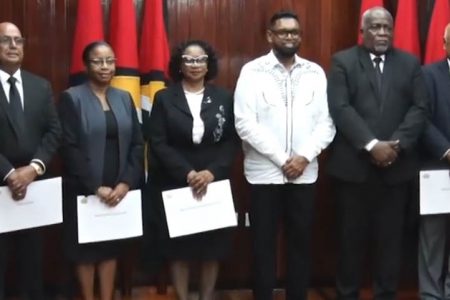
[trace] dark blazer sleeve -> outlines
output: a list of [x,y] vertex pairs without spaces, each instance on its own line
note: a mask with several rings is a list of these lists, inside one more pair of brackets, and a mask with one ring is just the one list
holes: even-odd
[[[168,122],[174,121],[176,120],[169,120],[166,112],[167,108],[166,103],[167,102],[163,94],[167,92],[166,90],[161,90],[155,94],[155,96],[152,109],[148,123],[144,127],[149,139],[151,150],[164,167],[165,171],[173,178],[180,182],[186,182],[187,174],[194,168],[177,149],[171,146],[168,142],[168,137],[167,126]],[[151,168],[151,160],[149,163]]]
[[131,142],[129,149],[126,168],[121,179],[118,181],[126,183],[132,188],[138,188],[140,184],[143,175],[144,159],[144,144],[140,125],[138,120],[137,115],[136,109],[130,95],[128,94],[130,110],[131,110],[132,125]]
[[[450,142],[446,136],[439,130],[437,124],[433,123],[435,113],[437,109],[443,109],[447,110],[448,107],[439,105],[437,88],[435,80],[440,80],[433,76],[433,70],[429,67],[423,68],[426,86],[430,101],[429,102],[429,111],[433,117],[429,120],[427,120],[426,127],[423,136],[423,141],[428,151],[437,159],[441,159],[447,150],[450,149]],[[444,124],[448,124],[445,119]]]
[[410,86],[413,90],[410,94],[412,98],[411,104],[402,121],[392,135],[391,140],[399,140],[402,149],[407,150],[416,147],[418,139],[421,135],[423,131],[428,113],[428,98],[422,71],[417,60],[408,62],[414,65],[412,76],[412,82]]
[[0,180],[3,181],[4,177],[14,168],[12,164],[10,162],[4,155],[0,154]]
[[224,132],[223,137],[217,146],[217,152],[216,159],[211,162],[208,166],[207,169],[212,172],[215,178],[224,178],[229,177],[230,169],[235,158],[239,143],[239,139],[237,134],[235,130],[234,122],[233,101],[233,97],[231,93],[224,91],[224,105],[227,109],[226,112],[226,118]]
[[94,181],[89,171],[87,157],[83,152],[81,147],[80,136],[81,120],[72,98],[69,93],[64,92],[61,96],[58,109],[62,127],[63,136],[62,141],[61,154],[67,175],[75,177],[86,193],[94,194],[98,187],[94,185]]
[[45,119],[46,125],[46,130],[43,135],[41,142],[36,151],[33,158],[41,160],[46,166],[49,164],[53,156],[59,147],[61,142],[62,132],[58,116],[54,103],[51,88],[49,83],[45,80],[45,85],[46,113]]
[[351,65],[352,63],[345,61],[336,55],[332,60],[331,68],[328,77],[328,85],[327,89],[329,109],[334,122],[342,135],[346,137],[353,147],[361,150],[372,140],[376,138],[376,137],[365,121],[355,109],[351,101],[350,81],[354,78],[349,78]]

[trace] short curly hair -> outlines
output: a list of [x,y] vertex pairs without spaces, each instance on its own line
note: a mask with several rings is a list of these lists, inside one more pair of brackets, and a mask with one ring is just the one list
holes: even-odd
[[181,71],[182,56],[185,50],[190,46],[195,45],[201,47],[205,52],[208,56],[208,70],[205,76],[205,82],[215,78],[218,72],[218,61],[216,53],[212,46],[206,42],[201,40],[190,40],[181,43],[175,47],[173,51],[169,63],[169,74],[174,82],[180,82],[183,78],[183,73],[179,71]]

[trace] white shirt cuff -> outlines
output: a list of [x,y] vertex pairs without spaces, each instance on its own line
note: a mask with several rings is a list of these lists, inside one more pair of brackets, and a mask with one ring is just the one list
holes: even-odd
[[5,176],[3,179],[3,181],[6,181],[9,176],[15,171],[15,168],[12,168]]
[[377,143],[380,141],[378,139],[375,139],[371,140],[367,145],[366,143],[365,149],[369,152],[371,151],[376,144]]
[[33,162],[37,163],[41,166],[43,170],[43,175],[46,171],[46,167],[44,163],[39,159],[32,159],[31,162]]
[[450,151],[450,149],[449,149],[442,155],[441,159],[445,159],[447,155]]

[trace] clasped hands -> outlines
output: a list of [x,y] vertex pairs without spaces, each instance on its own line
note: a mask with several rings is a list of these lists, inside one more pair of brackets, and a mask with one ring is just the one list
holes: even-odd
[[309,162],[305,157],[297,155],[295,155],[288,158],[288,159],[282,167],[283,174],[290,180],[294,180],[302,175],[304,170],[309,163]]
[[129,188],[128,184],[124,183],[121,182],[116,185],[114,189],[110,187],[105,186],[101,186],[97,189],[96,194],[100,199],[102,202],[111,207],[113,207],[117,205],[126,195],[129,190]]
[[378,141],[370,151],[371,159],[372,163],[380,167],[384,168],[389,166],[397,160],[400,149],[400,145],[398,140],[395,141]]
[[188,173],[187,178],[187,182],[190,187],[191,187],[194,198],[198,200],[201,200],[204,195],[205,195],[207,191],[207,187],[210,182],[214,181],[214,175],[208,170],[203,170],[198,172],[194,170],[192,170]]
[[24,166],[16,169],[7,177],[6,181],[10,191],[13,199],[17,201],[25,198],[27,192],[27,188],[30,183],[33,182],[37,175],[36,171],[33,167],[29,166]]

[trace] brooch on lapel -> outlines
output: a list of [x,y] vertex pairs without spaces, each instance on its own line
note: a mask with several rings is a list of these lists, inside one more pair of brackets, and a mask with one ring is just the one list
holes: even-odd
[[215,115],[217,120],[217,125],[214,130],[213,132],[214,142],[218,142],[221,140],[223,133],[224,128],[223,128],[226,121],[225,115],[225,111],[223,105],[220,105],[219,108],[219,112]]

